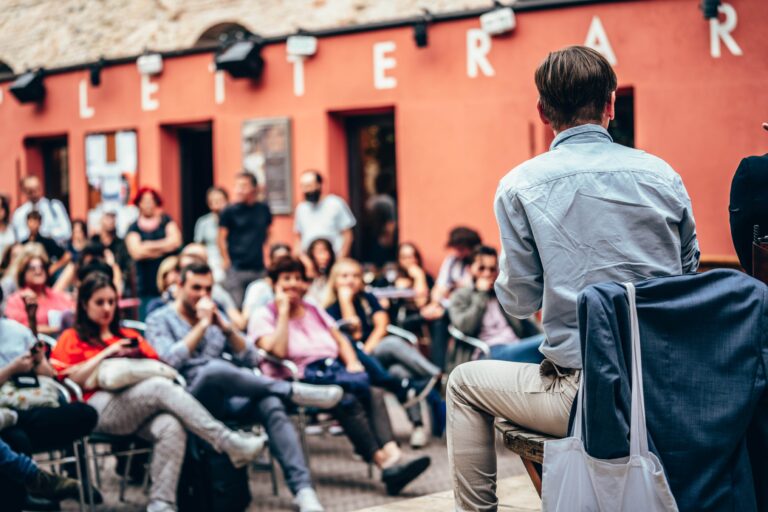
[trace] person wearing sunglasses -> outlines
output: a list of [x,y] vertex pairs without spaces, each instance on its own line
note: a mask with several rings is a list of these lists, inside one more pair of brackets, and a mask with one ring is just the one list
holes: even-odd
[[502,360],[516,362],[539,363],[544,359],[538,348],[544,338],[538,323],[531,319],[521,320],[508,315],[500,305],[495,295],[494,284],[499,272],[497,250],[492,247],[481,245],[473,251],[470,268],[473,284],[459,289],[453,294],[449,313],[452,324],[465,334],[478,338],[490,346],[490,359]]

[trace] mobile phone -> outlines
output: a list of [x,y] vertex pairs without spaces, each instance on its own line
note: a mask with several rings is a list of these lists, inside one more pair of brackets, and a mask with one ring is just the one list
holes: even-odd
[[133,337],[132,338],[128,338],[129,342],[130,342],[128,346],[130,348],[138,348],[139,344],[139,338]]

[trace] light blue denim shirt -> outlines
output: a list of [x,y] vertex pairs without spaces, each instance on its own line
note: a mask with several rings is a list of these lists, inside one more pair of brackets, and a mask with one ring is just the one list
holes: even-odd
[[500,274],[495,285],[498,299],[508,314],[524,319],[542,308],[546,339],[539,348],[544,356],[564,368],[582,368],[576,302],[578,294],[586,285],[608,281],[622,282],[692,272],[697,269],[700,255],[690,199],[680,177],[666,162],[645,152],[615,144],[605,128],[598,125],[588,124],[564,130],[553,141],[549,151],[517,166],[500,181],[494,205],[501,238]]

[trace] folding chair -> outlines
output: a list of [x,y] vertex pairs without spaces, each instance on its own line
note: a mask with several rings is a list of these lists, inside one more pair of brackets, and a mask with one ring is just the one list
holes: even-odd
[[490,356],[490,348],[488,344],[477,338],[465,334],[453,325],[449,325],[448,330],[451,337],[454,341],[453,346],[449,348],[449,354],[446,366],[448,374],[457,366],[463,363],[473,360],[477,358],[478,353],[485,357]]

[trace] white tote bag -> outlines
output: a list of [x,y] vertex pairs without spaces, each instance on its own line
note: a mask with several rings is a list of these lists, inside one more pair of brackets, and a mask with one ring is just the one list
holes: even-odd
[[632,375],[630,449],[629,457],[610,460],[602,460],[591,457],[583,447],[582,430],[585,373],[582,372],[572,436],[563,439],[546,442],[544,448],[542,490],[542,510],[546,512],[584,512],[588,511],[611,512],[640,511],[645,512],[678,511],[677,505],[671,492],[660,461],[648,448],[643,391],[641,354],[634,284],[624,283],[628,293],[631,319],[632,355]]

